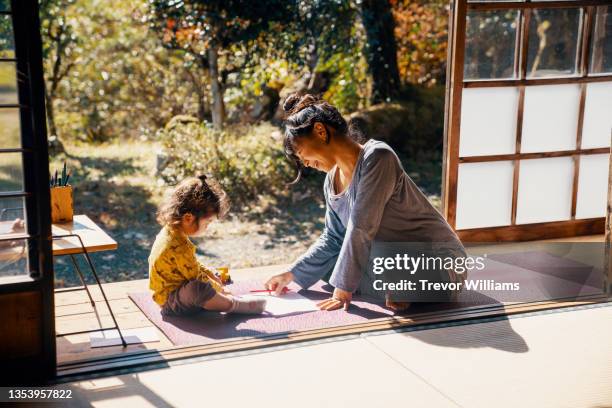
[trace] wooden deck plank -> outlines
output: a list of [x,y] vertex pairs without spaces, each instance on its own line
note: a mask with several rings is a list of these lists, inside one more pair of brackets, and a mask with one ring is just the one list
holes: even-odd
[[[56,318],[56,331],[58,334],[88,330],[94,330],[102,327],[105,328],[113,326],[113,320],[109,314],[101,315],[93,313],[87,314],[73,315]],[[125,329],[144,327],[148,327],[152,325],[146,316],[140,311],[128,312],[130,313],[114,314],[120,328]]]
[[[56,318],[79,315],[92,314],[96,312],[101,315],[108,315],[109,313],[106,303],[102,301],[95,302],[96,306],[95,310],[89,302],[59,306],[55,307],[56,313]],[[138,311],[139,309],[131,299],[127,298],[110,300],[109,303],[115,315],[125,313]]]
[[[128,298],[128,293],[133,292],[144,292],[148,290],[148,279],[140,279],[136,280],[119,282],[105,283],[103,285],[107,299],[112,300],[124,299]],[[62,306],[83,303],[89,303],[89,298],[84,290],[79,291],[63,292],[56,292],[55,297],[55,302],[56,306]],[[87,285],[95,301],[103,301],[103,298],[97,285]]]

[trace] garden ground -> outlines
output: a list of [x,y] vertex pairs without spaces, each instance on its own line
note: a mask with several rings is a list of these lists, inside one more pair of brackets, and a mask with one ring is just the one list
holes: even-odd
[[[155,219],[156,208],[168,187],[156,176],[156,155],[159,147],[156,143],[146,140],[134,141],[118,141],[97,145],[65,142],[66,153],[51,158],[51,173],[65,160],[73,173],[71,179],[74,189],[75,214],[86,214],[111,235],[118,243],[118,250],[96,253],[92,255],[102,280],[107,282],[145,278],[147,274],[147,258],[152,244],[160,228]],[[228,265],[232,268],[238,268],[289,263],[306,250],[322,231],[324,220],[324,204],[322,194],[290,192],[283,198],[264,196],[247,208],[233,208],[227,219],[212,224],[206,237],[195,241],[199,247],[199,254],[203,262],[212,267]],[[80,283],[65,259],[58,258],[55,265],[57,286],[70,286]],[[409,171],[418,184],[420,172]],[[435,194],[429,197],[436,206],[440,201]],[[423,167],[432,168],[435,163],[425,162]],[[404,164],[413,167],[413,160]]]

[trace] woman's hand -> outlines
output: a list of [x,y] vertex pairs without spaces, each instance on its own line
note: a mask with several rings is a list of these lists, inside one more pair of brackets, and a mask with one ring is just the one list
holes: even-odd
[[277,296],[281,295],[283,293],[283,289],[290,283],[293,281],[294,277],[292,272],[285,272],[280,274],[279,274],[272,277],[265,283],[265,287],[267,290],[274,291]]
[[323,301],[316,304],[320,309],[329,311],[338,309],[344,306],[344,310],[348,310],[350,303],[352,299],[352,293],[335,287],[332,298]]

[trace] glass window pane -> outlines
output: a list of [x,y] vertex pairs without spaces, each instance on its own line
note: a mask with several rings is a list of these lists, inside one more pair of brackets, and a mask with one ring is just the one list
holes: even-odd
[[591,148],[606,147],[610,146],[612,127],[612,82],[604,82],[600,83],[587,83],[581,148]]
[[464,79],[481,79],[510,78],[514,77],[514,62],[517,20],[518,12],[514,10],[496,10],[494,11],[468,11],[466,23],[466,41],[464,71]]
[[0,238],[8,234],[25,233],[25,227],[24,223],[25,217],[25,202],[23,197],[13,197],[9,198],[0,198]]
[[608,73],[612,72],[612,6],[601,6],[597,8],[593,25],[592,38],[591,42],[592,44],[590,62],[590,73]]
[[[17,281],[21,278],[29,275],[27,260],[27,240],[23,239],[12,239],[14,240],[0,241],[0,284],[5,284]],[[2,237],[0,234],[0,240]]]
[[12,20],[10,15],[0,15],[0,58],[14,58],[14,37],[12,25]]
[[0,153],[0,192],[6,192],[23,191],[23,178],[22,153]]
[[513,87],[473,88],[463,90],[461,108],[460,137],[460,144],[459,155],[463,157],[470,156],[500,154],[510,154],[515,152],[516,132],[516,121],[518,97],[518,89]]
[[576,84],[529,86],[525,88],[525,92],[522,135],[521,144],[521,152],[543,152],[575,149],[576,145],[577,127],[579,110],[580,86]]
[[599,154],[597,155],[582,155],[580,158],[578,188],[576,208],[576,218],[590,218],[605,217],[606,213],[608,181],[609,165],[610,156],[607,154]]
[[0,11],[10,11],[10,0],[0,0]]
[[18,102],[17,89],[16,85],[17,81],[16,70],[16,64],[13,62],[0,62],[0,105],[7,104],[17,104]]
[[456,229],[461,229],[496,226],[509,225],[511,221],[512,187],[513,183],[513,172],[514,166],[512,161],[500,161],[484,163],[463,163],[459,165],[458,173]]
[[21,146],[20,133],[20,113],[18,109],[14,108],[0,108],[0,148],[17,148]]
[[10,282],[17,277],[28,276],[26,240],[22,239],[15,239],[5,240],[9,238],[16,238],[14,234],[23,234],[26,232],[24,199],[21,197],[17,198],[0,198],[0,284]]
[[562,76],[577,74],[577,55],[581,10],[577,8],[569,8],[565,9],[532,9],[529,27],[529,38],[527,62],[527,77]]
[[516,220],[517,224],[534,223],[567,220],[571,217],[571,207],[574,165],[572,157],[558,157],[556,158],[548,158],[521,160],[520,164],[517,203],[517,211]]

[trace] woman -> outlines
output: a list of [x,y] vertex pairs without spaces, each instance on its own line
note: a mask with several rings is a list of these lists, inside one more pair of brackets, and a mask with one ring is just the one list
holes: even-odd
[[[304,165],[327,173],[324,185],[326,205],[325,227],[320,237],[286,272],[272,277],[266,283],[266,287],[280,295],[283,288],[293,281],[303,288],[307,288],[327,275],[334,289],[332,297],[318,304],[322,310],[348,309],[354,291],[380,296],[381,292],[372,291],[372,281],[377,278],[367,268],[371,245],[374,240],[385,242],[430,242],[456,256],[465,256],[465,251],[459,239],[440,213],[433,207],[403,169],[397,155],[386,143],[372,139],[361,145],[355,139],[356,131],[349,126],[337,109],[325,101],[309,94],[301,96],[294,93],[285,100],[283,108],[288,115],[286,119],[285,150],[288,156],[294,160],[298,168],[298,181]],[[387,307],[401,311],[410,305],[405,302],[393,302],[387,297]],[[464,278],[451,270],[444,272],[453,283]]]

